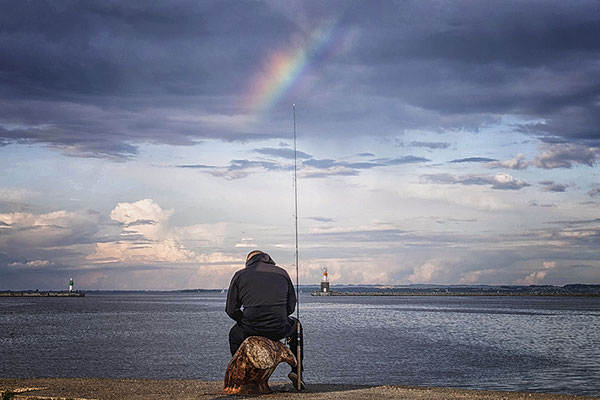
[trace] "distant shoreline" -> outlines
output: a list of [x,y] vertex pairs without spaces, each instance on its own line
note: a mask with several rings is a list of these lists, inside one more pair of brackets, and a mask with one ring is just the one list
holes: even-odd
[[43,291],[11,291],[7,292],[0,292],[0,297],[85,297],[85,293],[80,291],[72,292]]

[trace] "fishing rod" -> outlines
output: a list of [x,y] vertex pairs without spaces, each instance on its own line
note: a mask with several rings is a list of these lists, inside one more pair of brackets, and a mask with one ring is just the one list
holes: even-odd
[[298,207],[297,184],[297,157],[296,134],[296,108],[294,103],[293,105],[293,127],[294,149],[294,200],[295,234],[295,255],[296,277],[297,304],[296,307],[297,317],[299,321],[299,268],[298,261],[299,257],[298,234]]
[[302,381],[301,348],[301,329],[299,309],[299,265],[298,261],[299,257],[298,234],[298,207],[297,174],[297,157],[296,134],[296,107],[293,103],[293,127],[294,149],[294,203],[295,233],[295,255],[296,277],[296,298],[297,302],[296,307],[297,327],[296,331],[297,335],[297,352],[296,356],[297,360],[297,370],[298,380],[296,389],[301,390]]

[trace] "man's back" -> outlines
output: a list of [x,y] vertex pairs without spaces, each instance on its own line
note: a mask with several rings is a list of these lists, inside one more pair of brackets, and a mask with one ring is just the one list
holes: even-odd
[[277,267],[269,255],[265,253],[258,253],[249,259],[245,268],[237,272],[232,279],[228,294],[226,310],[228,315],[239,323],[243,328],[260,333],[274,333],[289,329],[288,315],[292,314],[295,308],[296,297],[291,279],[284,269]]

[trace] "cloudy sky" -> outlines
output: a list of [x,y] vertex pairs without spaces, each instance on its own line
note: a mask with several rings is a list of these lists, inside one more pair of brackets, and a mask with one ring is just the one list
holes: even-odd
[[437,2],[415,1],[100,1],[0,1],[0,289],[65,289],[70,276],[82,289],[169,289],[226,287],[248,252],[257,248],[266,251],[294,277],[293,105],[297,104],[300,284],[318,283],[321,266],[328,266],[333,283],[361,284],[543,284],[600,283],[600,5],[597,1]]

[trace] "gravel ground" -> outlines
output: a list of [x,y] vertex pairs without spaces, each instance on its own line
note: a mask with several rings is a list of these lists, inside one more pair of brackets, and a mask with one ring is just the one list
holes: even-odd
[[[0,378],[0,399],[24,400],[43,399],[64,399],[133,400],[176,399],[180,400],[241,399],[243,396],[221,396],[222,382],[211,382],[188,380],[101,379],[91,378],[55,378],[9,379]],[[513,400],[522,399],[535,400],[600,399],[599,397],[572,396],[568,395],[485,391],[397,386],[368,386],[333,384],[311,384],[306,391],[296,392],[289,383],[274,382],[271,386],[275,393],[269,395],[255,396],[272,400],[284,399],[309,400],[328,400],[349,399],[356,400],[401,399],[411,400],[422,399],[448,400],[459,399],[467,399],[496,400],[500,399]]]

